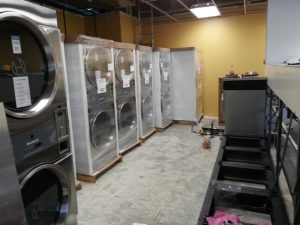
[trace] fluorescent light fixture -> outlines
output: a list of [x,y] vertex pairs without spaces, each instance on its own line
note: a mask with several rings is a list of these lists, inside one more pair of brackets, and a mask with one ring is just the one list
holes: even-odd
[[220,12],[215,4],[211,3],[207,3],[203,4],[199,4],[193,5],[190,9],[191,12],[198,18],[204,18],[220,16],[221,15]]

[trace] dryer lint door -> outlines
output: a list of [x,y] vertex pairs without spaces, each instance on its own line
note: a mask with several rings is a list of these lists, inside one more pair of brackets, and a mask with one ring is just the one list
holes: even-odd
[[26,219],[28,225],[53,224],[65,224],[69,212],[71,201],[71,191],[70,182],[68,176],[62,167],[58,165],[54,164],[43,164],[28,171],[24,177],[20,179],[20,185],[24,208],[25,208]]
[[24,17],[10,16],[6,19],[5,12],[0,14],[0,41],[1,45],[0,70],[0,101],[4,102],[7,114],[17,118],[27,118],[35,116],[44,111],[51,103],[55,96],[57,88],[57,64],[52,47],[41,28],[32,23]]
[[134,79],[134,73],[135,69],[134,64],[134,53],[132,49],[118,49],[115,56],[115,71],[117,80],[122,84],[123,88],[129,88],[131,85],[131,83]]
[[171,106],[170,95],[167,93],[163,93],[161,97],[161,109],[163,117],[164,118],[169,118],[167,119],[171,118]]
[[90,85],[91,85],[97,90],[97,94],[107,93],[107,86],[113,83],[113,77],[112,70],[113,72],[112,56],[111,49],[102,47],[93,47],[88,50],[88,51],[86,55],[85,62],[86,73],[86,77]]
[[116,138],[115,117],[114,110],[112,109],[111,111],[107,110],[103,110],[96,113],[92,119],[91,122],[90,129],[91,141],[93,149],[92,153],[93,155],[93,159],[97,158],[97,157],[102,155],[105,152],[110,149],[114,149],[115,147]]
[[145,123],[151,125],[153,124],[153,103],[152,96],[144,96],[143,98],[142,96],[141,113],[143,123]]
[[137,126],[136,121],[136,109],[134,104],[132,103],[134,102],[125,102],[119,105],[118,120],[119,132],[119,136],[120,140],[124,140],[125,139],[133,133],[131,132],[136,132],[135,130]]

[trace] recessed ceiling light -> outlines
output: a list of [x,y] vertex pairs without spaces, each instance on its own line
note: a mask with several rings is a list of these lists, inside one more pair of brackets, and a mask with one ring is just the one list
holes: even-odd
[[213,3],[205,3],[203,4],[196,4],[191,6],[190,11],[198,18],[204,18],[220,16],[221,15],[219,10],[215,4]]

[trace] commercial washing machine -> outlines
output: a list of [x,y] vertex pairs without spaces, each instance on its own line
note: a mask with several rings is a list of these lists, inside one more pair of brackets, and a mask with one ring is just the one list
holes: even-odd
[[62,55],[60,39],[60,33],[57,27],[55,11],[24,1],[8,1],[0,0],[0,41],[1,45],[0,70],[0,100],[4,103],[13,149],[26,217],[28,224],[66,224],[70,225],[77,224],[76,220],[77,208],[72,156],[69,145],[69,131],[64,88]]
[[153,53],[153,71],[154,93],[154,109],[155,127],[160,128],[165,128],[171,124],[172,122],[171,96],[171,82],[170,75],[171,77],[170,62],[170,49],[164,48],[156,48]]
[[154,124],[153,99],[153,95],[152,62],[152,48],[147,46],[138,46],[136,55],[137,59],[137,70],[138,92],[138,110],[139,132],[139,137],[144,138],[151,134],[151,133],[155,131]]
[[136,81],[136,77],[135,50],[135,45],[131,44],[122,43],[114,42],[114,51],[115,59],[114,63],[115,69],[116,81],[115,85],[116,91],[117,120],[118,126],[118,136],[119,152],[121,153],[125,152],[138,143],[138,135],[137,112],[137,107],[136,96],[137,92]]
[[72,43],[65,45],[65,51],[67,68],[70,103],[75,148],[77,173],[87,175],[92,175],[112,160],[118,156],[117,141],[116,115],[114,97],[114,79],[113,56],[112,41],[80,35],[77,40],[77,43]]

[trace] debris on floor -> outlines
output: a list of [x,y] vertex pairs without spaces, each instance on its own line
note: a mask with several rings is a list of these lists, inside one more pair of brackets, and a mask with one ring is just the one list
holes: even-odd
[[[206,219],[208,223],[208,225],[242,225],[240,218],[236,214],[232,213],[227,213],[220,211],[216,211],[214,215],[215,216],[210,217],[206,217]],[[267,225],[269,224],[263,223],[257,223],[253,225]]]
[[211,142],[210,138],[206,138],[203,140],[202,147],[204,149],[210,149],[211,147]]

